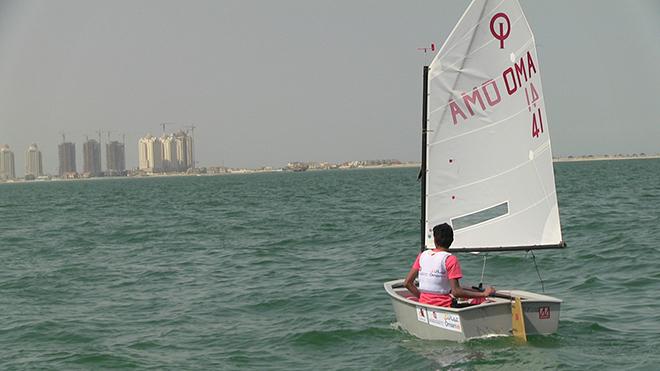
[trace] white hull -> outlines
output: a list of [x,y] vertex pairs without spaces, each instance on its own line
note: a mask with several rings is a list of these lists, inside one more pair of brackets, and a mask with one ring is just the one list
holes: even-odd
[[[450,308],[427,305],[408,299],[412,295],[403,285],[403,280],[387,281],[384,286],[392,301],[398,324],[409,333],[421,339],[463,341],[470,339],[492,335],[501,335],[510,336],[512,329],[511,300],[500,298],[490,298],[491,302],[465,308]],[[498,290],[499,293],[504,293],[521,298],[523,308],[526,333],[530,335],[540,334],[545,335],[554,333],[558,328],[561,300],[550,296],[517,290],[506,291]]]

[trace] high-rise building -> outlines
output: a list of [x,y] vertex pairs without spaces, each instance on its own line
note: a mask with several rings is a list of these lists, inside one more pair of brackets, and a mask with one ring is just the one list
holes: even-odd
[[149,169],[148,154],[147,141],[147,137],[143,137],[145,138],[140,138],[138,142],[138,169],[143,170]]
[[187,152],[188,150],[187,156],[187,160],[188,160],[186,169],[194,169],[195,167],[194,151],[193,144],[193,138],[194,137],[186,135],[187,147]]
[[76,163],[75,144],[70,142],[64,142],[58,145],[59,169],[59,176],[73,175],[77,172],[76,167]]
[[139,148],[139,169],[148,172],[162,172],[178,171],[183,172],[193,167],[193,145],[192,138],[186,131],[179,131],[172,134],[164,134],[159,138],[148,135],[140,139],[138,144]]
[[179,167],[178,163],[177,156],[176,140],[174,136],[170,134],[171,135],[163,135],[161,138],[162,149],[163,171],[178,171]]
[[139,140],[139,169],[149,172],[158,172],[162,171],[162,145],[159,138],[149,135]]
[[194,167],[193,156],[193,146],[192,137],[183,131],[180,131],[174,134],[176,144],[176,152],[178,167],[178,171],[185,171],[189,169]]
[[10,149],[8,145],[3,145],[0,149],[0,179],[15,179],[15,167],[14,154]]
[[101,166],[101,147],[99,141],[92,139],[88,139],[83,145],[83,150],[84,168],[83,173],[88,175],[95,176],[100,175],[102,171]]
[[123,173],[126,169],[125,164],[125,144],[117,141],[112,141],[106,144],[106,159],[108,174],[115,175]]
[[26,152],[25,175],[26,177],[30,176],[35,178],[43,175],[43,170],[42,153],[38,148],[37,144],[33,143],[28,148]]

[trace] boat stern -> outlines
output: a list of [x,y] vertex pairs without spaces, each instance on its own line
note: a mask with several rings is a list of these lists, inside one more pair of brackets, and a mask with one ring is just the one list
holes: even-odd
[[505,293],[513,297],[520,297],[522,301],[523,312],[525,319],[525,330],[528,335],[548,335],[556,332],[558,328],[562,300],[551,296],[540,294],[519,290],[513,290],[504,292],[497,290],[499,292]]
[[[462,308],[450,308],[440,307],[419,303],[403,285],[403,280],[397,280],[384,283],[385,290],[390,296],[398,324],[404,330],[421,339],[463,341],[473,338],[496,335],[507,336],[512,335],[512,323],[511,300],[500,297],[490,298],[488,303]],[[502,294],[521,298],[525,321],[525,330],[528,335],[547,335],[556,332],[558,328],[561,300],[550,296],[518,290],[503,291],[497,290]]]

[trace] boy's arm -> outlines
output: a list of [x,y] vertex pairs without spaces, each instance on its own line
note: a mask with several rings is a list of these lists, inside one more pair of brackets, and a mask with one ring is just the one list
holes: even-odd
[[460,286],[459,279],[450,279],[451,289],[451,293],[454,297],[469,298],[474,298],[487,297],[495,293],[495,289],[489,286],[487,286],[483,292],[475,290],[464,288]]
[[417,278],[418,274],[418,270],[413,267],[409,272],[406,277],[404,281],[405,286],[412,294],[418,298],[420,297],[420,293],[417,287],[415,286],[414,281]]

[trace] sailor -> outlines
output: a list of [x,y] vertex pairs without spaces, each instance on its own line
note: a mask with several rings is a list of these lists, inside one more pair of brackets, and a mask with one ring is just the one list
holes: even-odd
[[[404,282],[405,286],[421,303],[438,306],[455,307],[459,306],[453,298],[474,298],[470,304],[478,304],[486,300],[485,298],[495,293],[494,287],[487,286],[484,291],[480,291],[461,287],[459,281],[462,277],[461,267],[457,257],[447,252],[453,241],[453,228],[446,223],[434,226],[433,231],[435,249],[424,251],[418,255]],[[415,287],[414,280],[419,277],[419,288]]]

